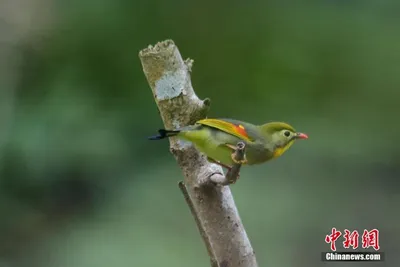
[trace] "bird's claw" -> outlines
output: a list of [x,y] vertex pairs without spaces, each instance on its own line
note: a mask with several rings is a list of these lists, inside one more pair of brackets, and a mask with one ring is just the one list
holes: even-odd
[[236,160],[235,158],[235,154],[232,154],[231,156],[232,160],[235,164],[239,164],[242,165],[247,163],[247,160],[245,155],[244,154],[244,159],[242,160]]

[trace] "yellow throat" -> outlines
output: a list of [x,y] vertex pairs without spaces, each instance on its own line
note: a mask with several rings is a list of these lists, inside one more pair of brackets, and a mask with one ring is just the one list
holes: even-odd
[[281,156],[284,152],[288,150],[294,142],[296,140],[291,140],[290,142],[285,145],[286,146],[276,148],[274,152],[273,153],[273,158],[277,158]]

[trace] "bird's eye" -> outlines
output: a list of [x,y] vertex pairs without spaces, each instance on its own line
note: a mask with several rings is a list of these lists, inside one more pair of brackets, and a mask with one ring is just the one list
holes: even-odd
[[289,131],[285,131],[284,134],[287,138],[288,137],[291,135],[291,132]]

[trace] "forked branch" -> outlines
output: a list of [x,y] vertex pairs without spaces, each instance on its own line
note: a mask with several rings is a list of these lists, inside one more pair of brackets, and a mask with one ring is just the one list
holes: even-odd
[[[235,164],[230,173],[229,177],[225,177],[220,166],[208,162],[204,155],[200,154],[195,148],[174,138],[170,138],[170,148],[184,174],[184,182],[180,182],[179,185],[191,210],[208,251],[213,267],[257,267],[256,258],[234,202],[229,186],[215,185],[216,180],[220,184],[231,181],[236,181],[241,164]],[[142,50],[139,54],[145,76],[152,90],[153,95],[166,129],[173,129],[192,124],[196,121],[206,117],[210,103],[209,99],[201,100],[196,96],[191,84],[190,75],[193,62],[191,59],[184,61],[173,41],[168,40]],[[237,149],[234,156],[239,159],[244,156],[244,146]]]

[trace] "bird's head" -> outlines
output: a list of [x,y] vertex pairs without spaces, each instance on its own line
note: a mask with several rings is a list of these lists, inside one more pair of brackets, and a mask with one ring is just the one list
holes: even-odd
[[271,122],[260,126],[263,134],[273,147],[273,157],[276,158],[282,155],[296,140],[301,139],[307,139],[308,137],[305,133],[296,132],[294,128],[290,125],[286,123],[280,122]]

